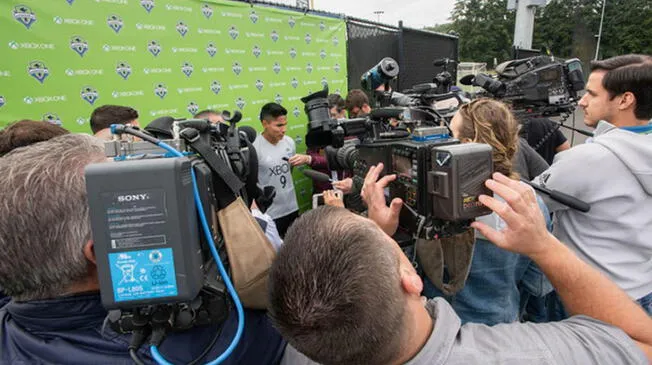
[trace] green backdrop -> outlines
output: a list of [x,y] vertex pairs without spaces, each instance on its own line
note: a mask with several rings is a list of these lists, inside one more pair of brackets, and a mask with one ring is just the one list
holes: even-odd
[[[162,115],[188,117],[201,109],[242,110],[244,124],[261,129],[257,116],[263,103],[277,101],[289,110],[288,135],[295,139],[299,153],[305,150],[304,139],[307,121],[300,98],[321,88],[326,81],[331,90],[346,94],[346,26],[344,20],[320,17],[264,6],[232,1],[150,0],[1,0],[0,5],[0,47],[3,51],[0,60],[0,128],[12,121],[20,119],[46,120],[76,132],[90,132],[88,120],[93,109],[104,104],[127,105],[139,110],[141,126]],[[311,182],[295,171],[296,190],[303,209],[310,203]]]

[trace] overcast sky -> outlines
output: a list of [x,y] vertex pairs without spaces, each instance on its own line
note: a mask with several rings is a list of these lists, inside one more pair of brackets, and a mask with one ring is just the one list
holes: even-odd
[[[344,14],[350,16],[377,21],[378,17],[373,11],[382,11],[385,13],[380,15],[380,22],[396,26],[399,20],[403,20],[405,26],[416,28],[420,28],[436,24],[447,23],[456,0],[313,0],[315,9]],[[292,5],[296,5],[296,0],[274,0],[272,1]]]

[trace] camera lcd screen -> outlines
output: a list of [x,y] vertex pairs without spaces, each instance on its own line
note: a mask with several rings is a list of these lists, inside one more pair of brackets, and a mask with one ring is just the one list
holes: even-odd
[[412,161],[409,157],[393,155],[392,158],[392,165],[394,172],[398,174],[399,176],[403,176],[411,178],[412,176]]

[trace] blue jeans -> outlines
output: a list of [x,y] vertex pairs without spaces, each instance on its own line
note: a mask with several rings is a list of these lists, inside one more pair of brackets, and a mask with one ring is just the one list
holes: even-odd
[[482,323],[489,325],[514,322],[520,320],[520,301],[519,282],[532,295],[541,296],[553,289],[545,277],[528,258],[502,249],[483,239],[477,239],[475,243],[474,252],[469,274],[464,288],[454,295],[447,297],[421,272],[424,283],[423,295],[429,298],[438,296],[445,297],[451,304],[463,322]]
[[649,294],[637,300],[637,301],[650,316],[652,316],[652,293],[649,293]]

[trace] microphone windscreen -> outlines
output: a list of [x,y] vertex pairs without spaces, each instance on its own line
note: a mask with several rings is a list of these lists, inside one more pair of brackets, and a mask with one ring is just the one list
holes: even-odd
[[459,82],[464,85],[470,86],[473,85],[473,80],[474,82],[475,75],[467,75],[461,78],[460,78]]
[[240,126],[239,128],[238,126],[238,131],[242,134],[246,136],[247,140],[252,144],[255,140],[257,136],[257,132],[256,131],[253,127],[249,126]]
[[441,67],[446,65],[446,59],[437,59],[433,61],[433,65],[437,67]]
[[144,129],[146,131],[150,133],[157,138],[161,138],[166,139],[172,137],[172,125],[174,121],[174,118],[170,116],[162,116],[150,122]]

